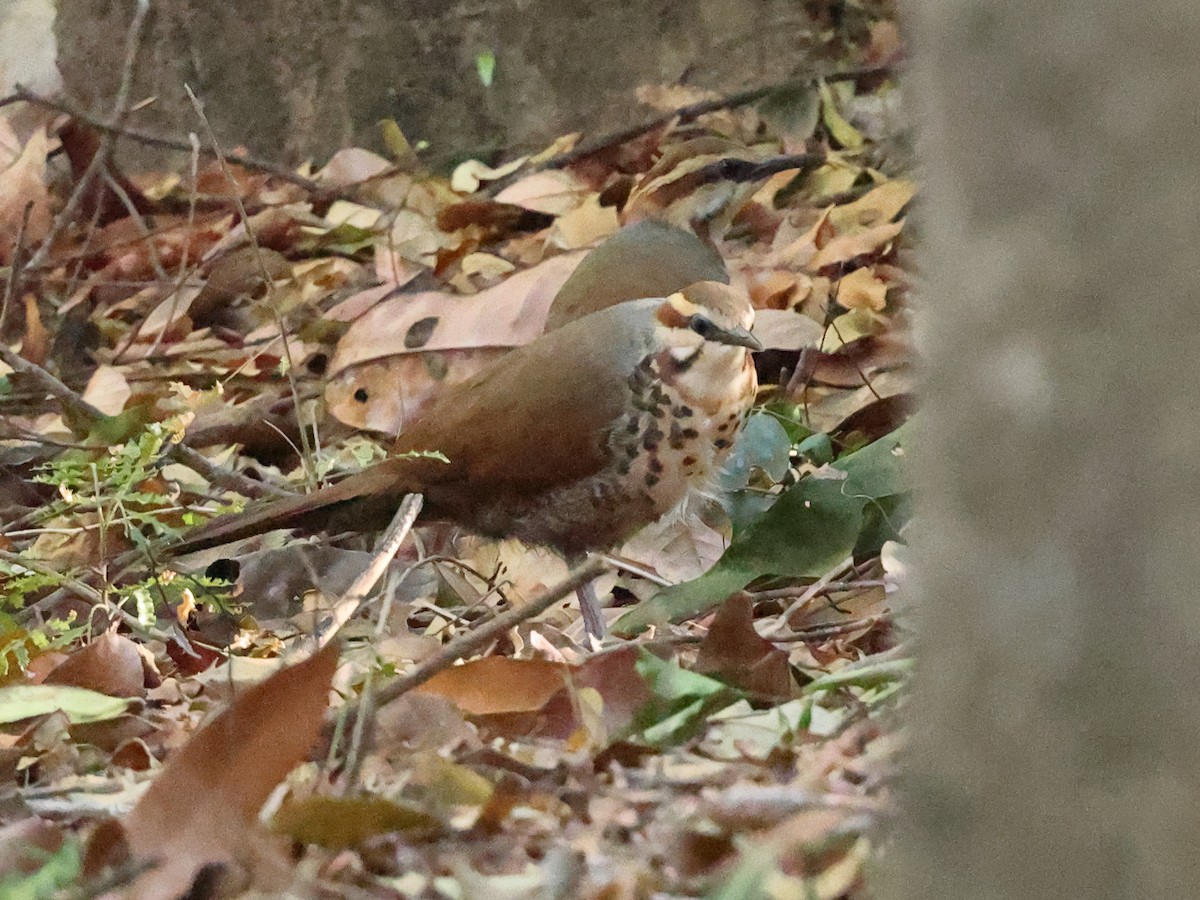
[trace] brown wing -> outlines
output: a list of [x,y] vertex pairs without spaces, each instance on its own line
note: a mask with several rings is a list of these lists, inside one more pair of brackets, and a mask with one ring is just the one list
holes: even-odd
[[195,530],[170,550],[176,554],[201,550],[283,527],[311,531],[370,530],[385,527],[406,492],[424,492],[428,517],[447,517],[468,525],[477,506],[515,496],[530,497],[559,484],[588,476],[604,466],[603,440],[606,428],[624,409],[628,375],[648,350],[656,300],[617,306],[563,328],[509,354],[477,376],[442,395],[396,443],[395,453],[417,450],[439,451],[450,460],[395,457],[311,494],[256,505],[242,513],[223,517]]
[[604,440],[608,426],[625,410],[629,394],[628,377],[649,349],[653,330],[653,311],[660,301],[650,300],[622,304],[564,326],[511,353],[473,379],[442,395],[398,440],[394,451],[438,450],[451,460],[429,473],[439,487],[426,493],[436,505],[439,496],[452,502],[499,500],[514,493],[526,496],[593,474],[605,465]]

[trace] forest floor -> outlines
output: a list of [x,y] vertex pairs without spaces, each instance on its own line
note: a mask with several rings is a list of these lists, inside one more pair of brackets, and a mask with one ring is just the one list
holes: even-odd
[[[604,141],[565,136],[542,154],[493,167],[472,160],[445,177],[426,171],[394,122],[381,129],[387,156],[352,147],[315,170],[284,171],[217,144],[202,124],[187,172],[124,172],[112,132],[31,96],[0,111],[44,109],[43,123],[0,118],[0,808],[0,897],[188,896],[842,898],[867,896],[870,865],[887,844],[909,646],[895,591],[903,582],[909,499],[902,466],[914,371],[907,319],[913,276],[905,217],[914,195],[909,129],[899,105],[896,28],[878,21],[846,67],[751,97],[719,98],[681,87],[646,89],[647,126]],[[539,334],[551,299],[587,252],[624,225],[649,218],[702,232],[757,309],[759,400],[733,451],[712,510],[646,528],[599,570],[613,634],[598,644],[586,639],[564,562],[551,552],[421,524],[403,542],[273,535],[173,560],[168,547],[198,524],[272,495],[304,491],[375,460],[428,400]]]

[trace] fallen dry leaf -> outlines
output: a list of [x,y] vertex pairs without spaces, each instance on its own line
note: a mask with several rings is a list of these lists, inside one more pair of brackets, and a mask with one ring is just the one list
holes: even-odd
[[279,672],[266,681],[245,691],[176,753],[123,822],[130,849],[136,858],[159,860],[159,865],[140,877],[130,888],[130,898],[160,898],[184,894],[201,866],[243,859],[248,848],[262,844],[265,834],[256,822],[257,813],[275,786],[308,752],[318,736],[339,654],[336,641],[310,659]]
[[559,170],[548,170],[523,177],[510,185],[495,196],[497,201],[556,216],[564,215],[579,206],[586,192],[586,187],[580,180],[570,173]]
[[330,364],[326,400],[330,413],[344,423],[395,435],[439,391],[465,380],[496,359],[498,353],[534,339],[541,331],[553,298],[585,254],[580,252],[551,257],[533,268],[514,274],[496,286],[467,297],[437,290],[404,295],[377,302],[342,335]]
[[731,596],[718,610],[692,667],[694,671],[715,677],[729,684],[759,696],[775,699],[789,699],[795,694],[795,686],[788,663],[788,655],[754,630],[753,603],[749,595],[741,591]]
[[28,221],[25,227],[24,240],[27,247],[35,244],[47,234],[51,223],[50,201],[45,182],[46,161],[49,145],[45,129],[39,128],[29,138],[17,159],[0,174],[0,264],[6,264],[12,261],[27,205],[29,209]]
[[902,233],[905,223],[901,221],[879,225],[857,232],[833,237],[811,257],[805,267],[807,271],[816,272],[828,266],[843,263],[860,256],[871,253],[888,244]]
[[50,344],[50,336],[42,321],[36,298],[31,294],[27,294],[24,299],[25,313],[25,332],[21,345],[21,354],[24,359],[37,365],[44,365]]
[[834,207],[829,213],[829,221],[840,235],[891,222],[907,205],[915,194],[916,187],[913,182],[901,179],[894,179],[877,186],[853,202]]
[[140,697],[145,695],[144,676],[142,657],[132,640],[108,630],[73,654],[48,674],[44,684],[67,685],[88,689],[114,697]]
[[836,293],[838,303],[848,309],[867,309],[879,312],[885,308],[888,285],[870,269],[863,267],[843,276],[838,283]]
[[561,664],[538,660],[514,659],[489,655],[440,672],[416,690],[450,699],[467,715],[480,716],[507,713],[525,713],[540,710],[552,696],[565,686],[571,668]]

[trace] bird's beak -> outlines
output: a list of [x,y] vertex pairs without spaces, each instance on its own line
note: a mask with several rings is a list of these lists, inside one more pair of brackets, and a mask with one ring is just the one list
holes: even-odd
[[716,334],[712,335],[710,339],[723,344],[745,347],[753,351],[763,351],[763,345],[748,329],[738,326],[725,329],[721,329]]

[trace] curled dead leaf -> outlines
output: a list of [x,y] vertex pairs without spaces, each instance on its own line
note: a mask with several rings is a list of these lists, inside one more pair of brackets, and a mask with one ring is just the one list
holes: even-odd
[[246,859],[247,852],[260,854],[247,862],[270,869],[273,863],[283,869],[284,857],[275,855],[255,817],[275,785],[309,752],[319,733],[338,656],[336,641],[308,660],[281,671],[238,696],[229,707],[200,730],[182,749],[169,759],[162,772],[123,821],[129,847],[136,858],[158,860],[159,864],[131,884],[128,897],[141,898],[177,896],[185,892],[204,866]]
[[844,276],[838,281],[836,297],[839,303],[847,309],[867,309],[879,312],[885,308],[888,285],[868,267],[862,267]]
[[45,183],[46,162],[49,144],[45,129],[39,128],[29,137],[16,160],[0,173],[0,264],[11,263],[27,206],[30,211],[24,233],[25,246],[36,244],[48,233],[51,220],[49,195]]
[[116,697],[141,697],[145,695],[143,662],[141,655],[133,641],[111,631],[107,631],[70,656],[46,677],[44,684],[69,685]]
[[796,693],[787,654],[757,632],[753,625],[753,603],[749,595],[740,592],[733,595],[718,609],[693,666],[694,671],[714,676],[731,685],[761,696],[776,699],[789,699]]

